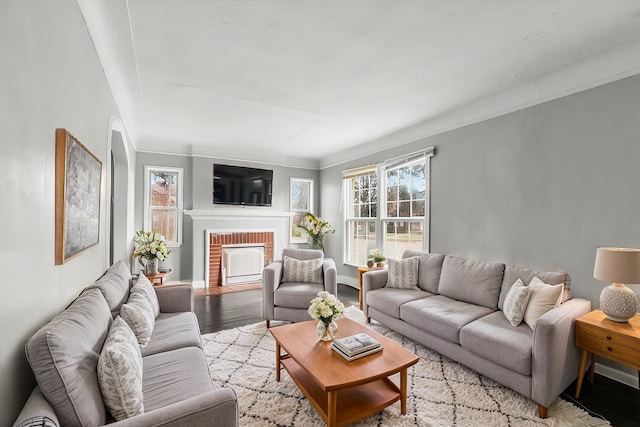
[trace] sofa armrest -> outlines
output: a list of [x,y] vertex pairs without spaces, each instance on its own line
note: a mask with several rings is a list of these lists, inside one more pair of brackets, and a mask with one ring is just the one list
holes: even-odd
[[195,397],[160,408],[120,421],[108,425],[110,426],[125,427],[166,426],[187,426],[212,425],[224,427],[239,427],[239,416],[237,398],[235,392],[229,388],[221,388]]
[[366,300],[366,296],[367,292],[385,287],[387,280],[388,274],[388,270],[384,269],[376,270],[365,272],[362,277],[362,289],[363,311],[366,319],[368,319],[368,306]]
[[168,286],[154,287],[159,302],[160,312],[166,313],[194,311],[194,290],[192,286],[188,284],[178,284]]
[[283,265],[282,261],[274,261],[268,265],[263,269],[262,276],[263,311],[264,320],[274,320],[274,292],[281,282]]
[[323,270],[324,290],[336,296],[337,298],[337,270],[336,265],[334,260],[330,258],[325,258],[323,261]]
[[574,381],[578,374],[580,351],[575,344],[575,319],[591,311],[591,302],[580,298],[573,298],[546,313],[536,321],[533,339],[532,358],[532,385],[531,398],[539,404],[547,407]]
[[[57,418],[53,409],[49,403],[43,395],[39,386],[36,386],[29,397],[18,416],[13,425],[13,427],[17,427],[28,420],[41,420],[39,424],[34,423],[33,425],[44,425],[49,426],[51,425],[60,426],[60,422]],[[50,422],[45,424],[45,423],[41,421],[46,420]]]

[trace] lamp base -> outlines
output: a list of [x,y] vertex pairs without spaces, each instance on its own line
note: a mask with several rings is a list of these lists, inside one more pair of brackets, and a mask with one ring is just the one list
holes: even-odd
[[638,305],[638,296],[629,288],[620,283],[614,283],[604,288],[600,296],[600,308],[609,320],[620,322],[626,322],[637,313]]

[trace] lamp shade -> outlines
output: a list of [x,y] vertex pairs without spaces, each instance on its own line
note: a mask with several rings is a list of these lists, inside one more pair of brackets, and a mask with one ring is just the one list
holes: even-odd
[[597,248],[594,271],[593,275],[595,279],[612,283],[640,284],[640,249],[605,247]]

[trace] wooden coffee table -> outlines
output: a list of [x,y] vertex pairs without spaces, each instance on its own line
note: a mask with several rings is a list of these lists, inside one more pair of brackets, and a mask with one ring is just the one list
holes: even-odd
[[[418,362],[419,357],[393,341],[354,321],[345,318],[338,320],[338,338],[365,332],[383,344],[383,351],[352,361],[348,361],[331,349],[332,342],[321,342],[316,333],[317,321],[309,321],[274,327],[270,329],[276,343],[276,380],[280,382],[280,371],[283,366],[329,427],[346,425],[367,417],[400,400],[402,415],[406,414],[407,376],[407,368]],[[388,377],[400,372],[400,385],[399,387]]]

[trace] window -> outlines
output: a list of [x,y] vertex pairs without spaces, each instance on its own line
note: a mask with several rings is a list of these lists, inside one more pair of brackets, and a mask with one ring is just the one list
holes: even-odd
[[430,158],[435,152],[434,147],[426,151],[377,165],[373,165],[343,172],[343,183],[346,210],[345,263],[357,265],[364,265],[369,254],[377,249],[381,249],[387,258],[400,259],[405,250],[428,251],[428,175]]
[[164,235],[168,246],[180,246],[182,237],[183,169],[179,168],[145,166],[145,203],[144,230],[156,232]]
[[291,215],[290,243],[306,243],[308,239],[306,232],[297,226],[304,222],[304,217],[307,212],[313,212],[313,194],[314,180],[302,178],[290,178],[290,209]]

